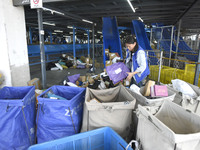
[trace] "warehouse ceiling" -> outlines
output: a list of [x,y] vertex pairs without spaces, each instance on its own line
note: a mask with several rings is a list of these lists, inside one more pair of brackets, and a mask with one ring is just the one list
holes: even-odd
[[[146,25],[151,25],[151,23],[162,23],[165,25],[172,25],[176,24],[182,18],[182,32],[186,34],[199,32],[200,26],[200,0],[137,0],[130,0],[136,12],[134,13],[126,0],[43,0],[43,7],[56,11],[60,12],[65,14],[65,16],[53,13],[49,11],[44,11],[43,16],[43,21],[54,24],[56,26],[44,25],[44,29],[58,29],[68,31],[73,30],[66,27],[74,25],[81,27],[92,28],[92,24],[83,22],[82,19],[85,19],[97,23],[96,29],[101,31],[102,23],[102,17],[117,16],[118,26],[130,26],[132,20],[137,20],[140,16]],[[30,5],[25,5],[25,13],[26,23],[27,27],[37,27],[37,10],[30,10]],[[14,5],[20,5],[21,0],[13,0]]]

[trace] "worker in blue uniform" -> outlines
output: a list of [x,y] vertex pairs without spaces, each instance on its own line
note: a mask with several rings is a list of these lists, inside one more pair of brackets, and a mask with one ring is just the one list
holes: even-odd
[[128,36],[126,39],[126,45],[127,49],[126,54],[126,62],[125,60],[126,65],[130,70],[132,72],[127,72],[128,76],[127,75],[127,80],[130,81],[130,85],[135,84],[140,87],[145,85],[146,80],[147,76],[151,73],[150,72],[148,65],[147,56],[144,50],[141,46],[139,46],[136,39],[132,36]]

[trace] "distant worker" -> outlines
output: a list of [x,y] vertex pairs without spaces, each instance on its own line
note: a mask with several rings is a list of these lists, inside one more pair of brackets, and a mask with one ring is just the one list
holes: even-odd
[[139,46],[136,39],[132,36],[128,36],[126,39],[126,46],[127,50],[126,55],[126,66],[132,71],[130,72],[126,72],[128,73],[127,80],[130,81],[130,86],[133,84],[135,84],[140,87],[145,85],[146,79],[150,72],[148,65],[147,57],[145,52],[143,48]]

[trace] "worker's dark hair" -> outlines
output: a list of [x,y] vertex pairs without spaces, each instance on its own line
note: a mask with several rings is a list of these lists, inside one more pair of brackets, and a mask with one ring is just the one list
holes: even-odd
[[134,44],[135,41],[137,44],[137,41],[135,37],[133,36],[129,36],[127,37],[126,38],[125,43],[130,44]]

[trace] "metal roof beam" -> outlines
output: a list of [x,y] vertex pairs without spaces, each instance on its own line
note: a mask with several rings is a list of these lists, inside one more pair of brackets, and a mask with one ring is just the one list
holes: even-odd
[[[13,0],[13,5],[15,6],[19,6],[30,5],[30,0]],[[43,0],[43,3],[47,3],[56,2],[62,2],[75,1],[80,1],[78,0]]]
[[199,0],[194,0],[192,4],[182,13],[181,13],[174,23],[174,25],[178,24],[176,23],[179,22],[179,20],[180,20],[193,8]]
[[[92,10],[88,11],[83,11],[79,12],[81,11],[76,11],[77,12],[76,14],[83,15],[94,14],[109,13],[119,13],[119,11],[126,13],[130,13],[131,11],[128,9],[124,9],[120,10],[106,10],[96,11],[98,10],[90,11]],[[138,13],[142,13],[140,14],[149,13],[147,14],[151,13],[158,14],[163,13],[167,14],[166,13],[170,13],[166,11],[170,11],[171,14],[172,10],[175,14],[176,13],[179,11],[179,12],[182,10],[176,10],[178,9],[174,7],[172,8],[165,9],[165,13],[164,11],[162,9],[162,8],[155,10],[154,11],[155,7],[154,9],[150,11],[151,10],[141,9],[143,10],[139,9],[135,12]],[[160,11],[161,9],[162,11],[162,12],[158,11],[159,9]],[[75,10],[74,12],[75,14]]]

